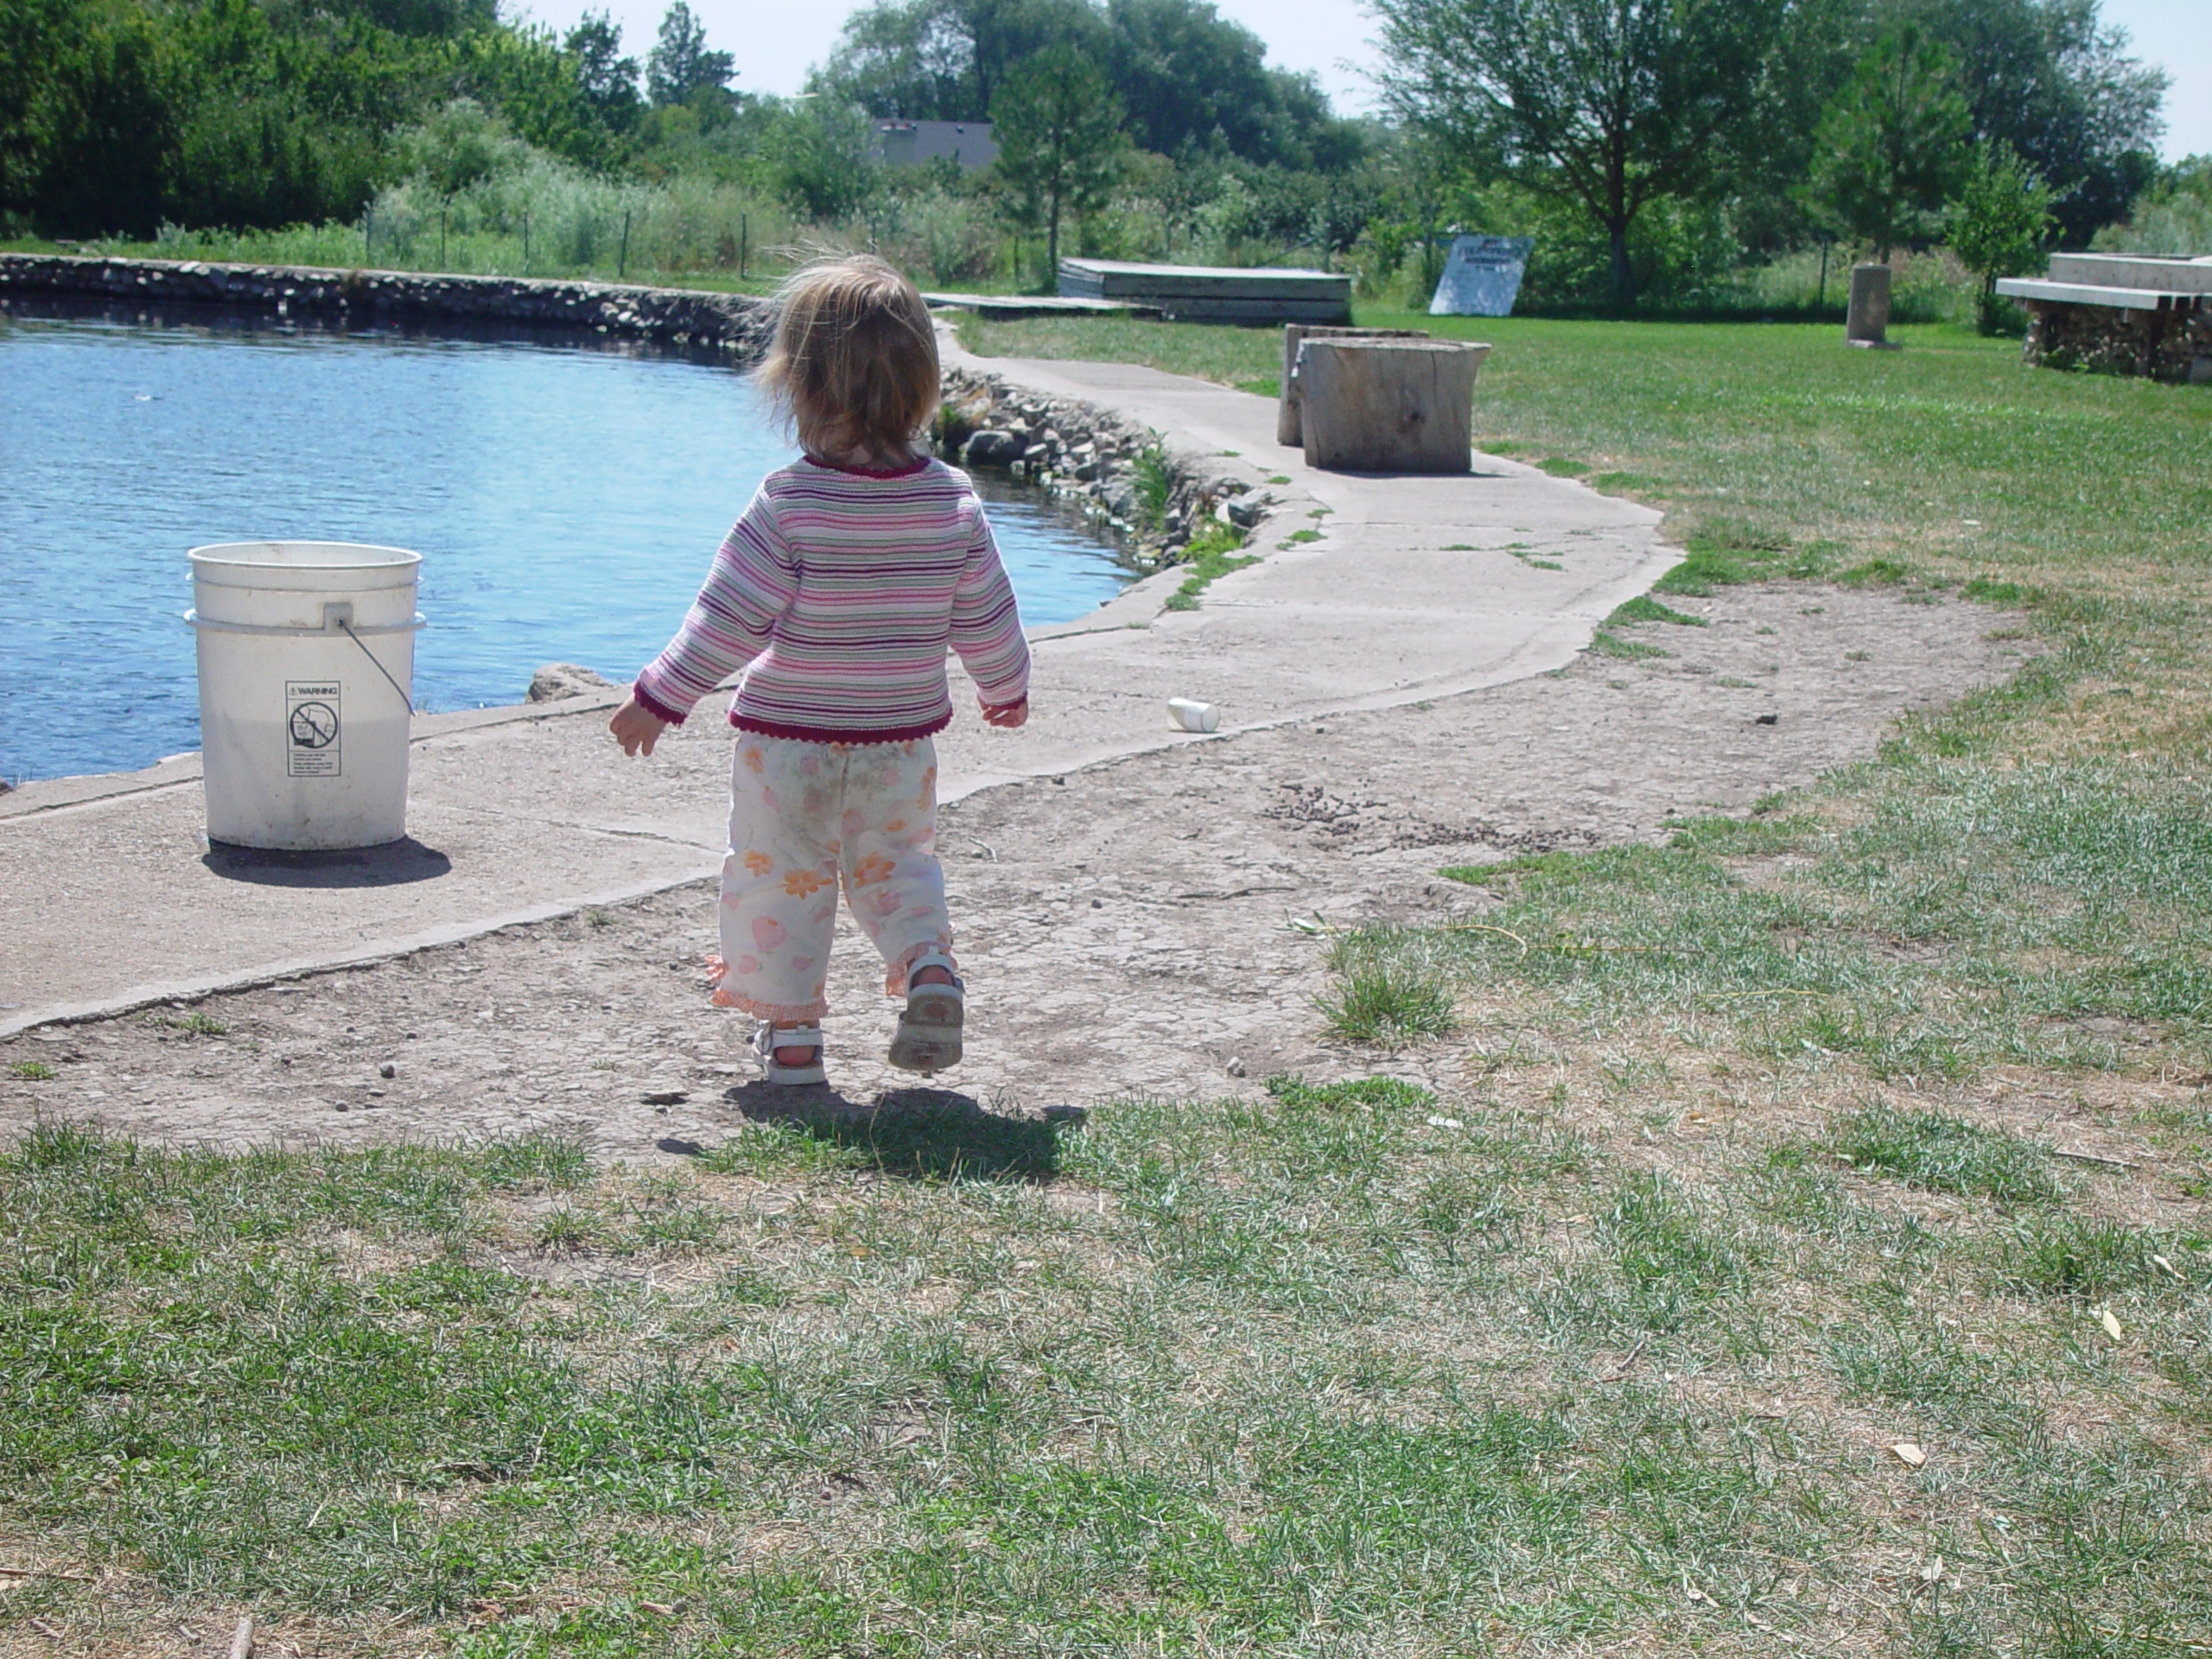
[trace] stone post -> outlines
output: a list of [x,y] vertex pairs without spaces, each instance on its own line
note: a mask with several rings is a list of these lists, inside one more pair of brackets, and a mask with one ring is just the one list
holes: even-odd
[[1875,349],[1897,349],[1885,340],[1885,332],[1890,313],[1891,272],[1887,264],[1868,263],[1853,266],[1846,328],[1847,343],[1852,346]]

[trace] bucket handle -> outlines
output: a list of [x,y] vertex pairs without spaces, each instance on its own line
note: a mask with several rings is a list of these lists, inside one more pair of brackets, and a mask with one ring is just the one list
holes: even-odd
[[283,626],[250,625],[202,619],[194,609],[182,613],[182,619],[196,629],[266,637],[315,638],[340,632],[352,639],[413,713],[412,699],[365,644],[364,636],[387,635],[419,631],[428,625],[423,614],[416,613],[410,622],[357,626],[353,621],[353,607],[351,601],[326,601],[323,606],[323,625],[319,628]]
[[199,630],[260,636],[314,638],[342,631],[358,637],[416,632],[427,626],[427,619],[418,612],[410,622],[361,626],[352,623],[350,605],[343,601],[325,603],[325,624],[319,627],[253,625],[215,620],[200,617],[194,609],[181,613],[183,620]]

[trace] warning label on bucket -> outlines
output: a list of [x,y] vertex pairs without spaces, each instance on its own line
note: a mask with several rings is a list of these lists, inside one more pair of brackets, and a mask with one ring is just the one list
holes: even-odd
[[296,778],[336,777],[341,775],[340,682],[286,682],[286,730],[289,775]]

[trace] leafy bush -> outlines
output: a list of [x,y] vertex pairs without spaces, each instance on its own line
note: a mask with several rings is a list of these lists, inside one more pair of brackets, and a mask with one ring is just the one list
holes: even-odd
[[2090,245],[2098,251],[2164,256],[2192,257],[2212,253],[2212,155],[2189,156],[2165,171],[2138,200],[2127,221],[2101,230]]

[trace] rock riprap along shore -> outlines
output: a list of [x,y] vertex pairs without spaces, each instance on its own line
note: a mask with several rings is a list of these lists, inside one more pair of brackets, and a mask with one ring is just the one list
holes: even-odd
[[[1192,537],[1217,519],[1243,535],[1256,526],[1274,501],[1267,492],[1205,462],[1208,457],[1171,448],[1154,429],[1087,403],[1039,395],[988,374],[948,367],[936,442],[941,455],[966,467],[1001,470],[1055,494],[1076,499],[1136,543],[1138,563],[1149,566],[1174,565]],[[1158,468],[1147,499],[1147,468]]]
[[332,317],[417,321],[515,322],[725,348],[750,355],[764,348],[772,324],[772,306],[753,296],[582,281],[72,256],[0,254],[0,296],[59,296],[118,304],[200,303],[260,310],[282,318]]

